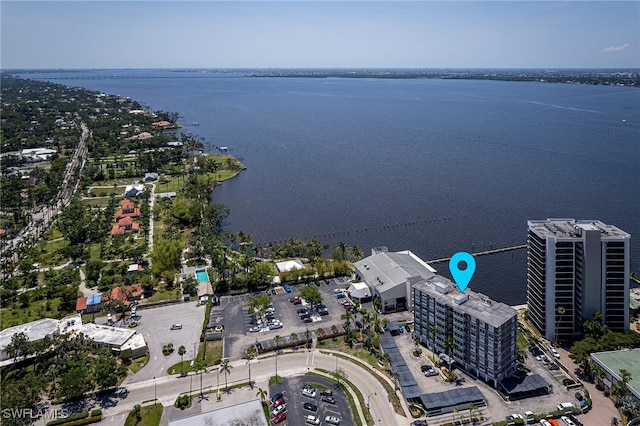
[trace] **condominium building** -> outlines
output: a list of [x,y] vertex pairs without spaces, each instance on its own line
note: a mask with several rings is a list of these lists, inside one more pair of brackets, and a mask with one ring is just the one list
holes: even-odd
[[496,387],[505,378],[516,373],[516,362],[517,350],[516,346],[517,316],[516,310],[505,304],[493,301],[488,297],[467,288],[463,294],[454,283],[444,277],[436,275],[427,279],[416,277],[412,278],[415,335],[424,346],[428,347],[446,363],[450,359],[459,367]]
[[591,220],[563,219],[528,220],[528,243],[527,290],[529,317],[532,323],[546,339],[563,343],[571,342],[582,334],[583,321],[592,319],[595,313],[599,312],[603,315],[605,324],[613,331],[629,331],[629,311],[630,235],[614,226]]

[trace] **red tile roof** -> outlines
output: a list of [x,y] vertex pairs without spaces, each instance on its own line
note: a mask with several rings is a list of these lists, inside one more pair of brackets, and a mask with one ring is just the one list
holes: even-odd
[[78,298],[76,304],[76,311],[78,312],[86,310],[87,306],[87,297],[80,297],[82,298]]

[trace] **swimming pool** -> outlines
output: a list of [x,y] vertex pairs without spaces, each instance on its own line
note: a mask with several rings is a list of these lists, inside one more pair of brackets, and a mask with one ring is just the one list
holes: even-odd
[[195,274],[198,282],[205,282],[209,281],[209,277],[205,269],[202,270],[196,270]]

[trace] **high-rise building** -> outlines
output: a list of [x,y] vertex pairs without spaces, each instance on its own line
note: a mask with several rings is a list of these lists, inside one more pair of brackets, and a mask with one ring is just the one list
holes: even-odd
[[581,335],[584,320],[591,320],[596,312],[602,313],[606,326],[615,331],[629,331],[629,259],[630,235],[614,226],[591,220],[564,219],[528,220],[528,256],[527,279],[529,317],[532,323],[546,339],[563,343],[571,342]]
[[473,292],[468,287],[464,293],[459,291],[457,286],[449,280],[441,276],[436,275],[427,279],[416,277],[409,278],[412,282],[414,317],[414,333],[421,343],[438,355],[445,364],[451,359],[457,366],[491,384],[496,388],[502,380],[516,373],[517,344],[517,311],[511,307],[500,302],[496,302],[481,294]]

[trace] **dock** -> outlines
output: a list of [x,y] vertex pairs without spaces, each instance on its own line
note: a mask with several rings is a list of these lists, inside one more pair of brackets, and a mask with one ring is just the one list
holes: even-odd
[[[518,250],[527,248],[527,244],[522,244],[524,245],[520,245],[509,247],[494,249],[489,250],[475,253],[470,253],[475,257],[479,256],[495,254],[505,252]],[[447,262],[452,258],[450,257],[444,258],[426,261],[427,264],[435,264],[440,263]]]

